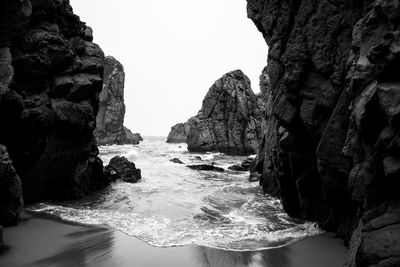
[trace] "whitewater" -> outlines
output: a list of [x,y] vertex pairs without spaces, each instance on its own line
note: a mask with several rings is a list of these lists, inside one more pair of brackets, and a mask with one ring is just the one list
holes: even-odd
[[[189,245],[193,244],[229,250],[241,251],[274,248],[289,244],[309,236],[320,234],[321,230],[312,223],[290,218],[284,211],[279,200],[264,193],[259,185],[248,181],[249,172],[237,172],[226,169],[231,165],[242,162],[246,157],[240,156],[230,156],[220,153],[188,153],[186,144],[167,144],[164,137],[145,137],[141,145],[105,146],[100,147],[100,156],[105,165],[116,155],[124,156],[135,163],[142,173],[142,180],[135,184],[116,182],[103,191],[80,200],[57,203],[41,203],[26,207],[31,211],[50,214],[66,221],[84,224],[103,226],[118,230],[141,239],[151,245],[163,247]],[[188,169],[184,164],[177,164],[169,161],[173,158],[178,158],[187,164],[199,164],[212,163],[227,170],[222,173]]]

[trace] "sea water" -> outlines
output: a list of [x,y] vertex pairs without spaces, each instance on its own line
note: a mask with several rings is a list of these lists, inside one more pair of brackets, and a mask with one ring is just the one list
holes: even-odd
[[[105,146],[100,147],[100,156],[105,165],[116,155],[124,156],[135,163],[142,173],[142,180],[135,184],[120,182],[115,182],[104,191],[77,201],[58,203],[42,203],[28,207],[29,210],[51,214],[68,221],[86,224],[106,226],[136,237],[154,246],[178,246],[194,244],[230,250],[256,250],[283,246],[303,238],[321,233],[321,230],[312,223],[290,218],[284,211],[279,200],[264,193],[259,185],[248,181],[249,172],[237,172],[228,170],[229,166],[243,161],[246,157],[238,156],[230,156],[220,153],[188,153],[186,144],[167,144],[164,137],[145,137],[141,145]],[[224,173],[188,169],[185,164],[203,164],[211,163],[226,169]],[[171,162],[171,158],[179,158],[185,165]]]

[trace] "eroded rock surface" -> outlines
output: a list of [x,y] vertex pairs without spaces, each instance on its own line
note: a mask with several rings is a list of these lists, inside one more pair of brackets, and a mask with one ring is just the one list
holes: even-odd
[[92,42],[91,30],[74,14],[68,0],[52,1],[23,0],[19,1],[6,0],[0,3],[0,143],[6,146],[16,171],[21,178],[25,202],[30,203],[43,200],[62,200],[80,197],[87,193],[104,185],[101,160],[97,157],[98,151],[93,136],[98,105],[99,94],[102,88],[103,63],[104,55],[100,47]]
[[190,127],[192,120],[192,118],[187,121],[188,122],[183,123],[179,123],[173,126],[172,126],[167,138],[167,143],[186,143],[187,137],[190,131]]
[[203,101],[202,107],[198,114],[190,120],[190,130],[187,138],[188,150],[194,152],[216,151],[231,154],[254,154],[257,150],[261,126],[261,112],[258,105],[256,97],[250,86],[250,80],[239,70],[227,73],[213,84]]
[[267,104],[263,124],[263,137],[256,161],[251,168],[254,175],[261,174],[260,182],[266,192],[281,197],[284,208],[289,215],[317,221],[325,229],[336,232],[345,239],[350,248],[346,266],[398,266],[400,258],[399,231],[400,219],[399,152],[400,76],[398,72],[400,61],[399,28],[400,10],[399,1],[375,0],[356,1],[276,0],[248,0],[248,14],[264,37],[269,47],[268,64],[261,77],[261,91]]
[[124,157],[116,156],[110,160],[109,165],[106,166],[105,169],[106,176],[110,177],[114,181],[119,179],[125,182],[134,183],[138,182],[141,178],[141,170],[136,168],[135,164]]
[[99,145],[107,145],[116,144],[120,145],[125,144],[139,144],[139,142],[143,140],[139,133],[133,134],[129,129],[124,126],[125,107],[124,98],[124,88],[125,76],[124,69],[121,63],[111,56],[106,56],[104,62],[105,66],[104,71],[104,80],[103,89],[100,94],[99,99],[100,99],[99,110],[96,119],[96,126],[95,135]]

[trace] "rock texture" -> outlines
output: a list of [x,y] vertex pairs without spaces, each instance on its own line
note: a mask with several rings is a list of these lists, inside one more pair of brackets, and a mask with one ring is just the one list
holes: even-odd
[[104,80],[103,89],[100,94],[99,99],[100,99],[99,110],[96,119],[96,125],[95,136],[99,145],[107,145],[116,144],[120,145],[125,144],[138,144],[142,139],[139,133],[134,134],[127,128],[123,126],[125,113],[124,92],[124,88],[125,76],[124,69],[121,63],[111,56],[107,56],[104,60],[105,67],[104,70]]
[[255,176],[262,173],[260,181],[265,191],[281,198],[284,207],[289,215],[317,221],[325,229],[336,232],[345,239],[350,248],[346,266],[400,266],[400,153],[400,77],[399,73],[400,59],[399,30],[400,6],[398,1],[380,0],[349,1],[335,0],[325,1],[307,0],[247,0],[248,15],[263,35],[269,47],[268,64],[261,77],[261,91],[267,104],[263,124],[263,136],[257,158],[251,169]]
[[198,114],[190,120],[190,130],[187,138],[188,150],[194,152],[217,151],[229,154],[253,154],[257,151],[261,125],[261,114],[256,97],[250,86],[250,80],[239,70],[227,73],[213,84],[203,101],[202,107]]
[[119,180],[119,179],[125,182],[134,183],[138,182],[141,178],[141,170],[136,168],[135,164],[124,157],[116,156],[110,160],[109,166],[108,164],[105,168],[105,170],[106,176],[111,177],[111,180]]
[[[102,86],[103,64],[104,56],[100,47],[92,42],[92,31],[73,12],[68,0],[51,1],[27,0],[4,0],[0,4],[0,143],[6,146],[16,171],[21,179],[25,202],[29,203],[49,199],[56,200],[76,198],[104,185],[101,160],[97,158],[98,152],[93,136],[96,115],[98,110],[98,99]],[[8,174],[0,178],[11,181],[17,186],[17,179],[12,168],[8,168]],[[12,204],[18,206],[18,196]],[[7,201],[14,201],[10,197]]]
[[187,137],[190,131],[190,123],[191,119],[185,123],[179,123],[173,126],[170,131],[167,138],[167,143],[186,143]]
[[225,170],[223,168],[215,166],[212,164],[198,164],[196,165],[186,165],[186,167],[187,167],[194,170],[207,171],[224,172]]
[[[0,145],[0,225],[8,226],[11,225],[16,225],[18,221],[20,212],[22,209],[23,204],[22,193],[22,188],[20,179],[16,172],[12,162],[10,159],[5,146]],[[0,240],[1,238],[1,232],[0,234]]]

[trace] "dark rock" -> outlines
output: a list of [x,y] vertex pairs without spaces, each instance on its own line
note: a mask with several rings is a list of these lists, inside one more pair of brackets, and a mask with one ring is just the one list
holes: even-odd
[[116,156],[110,160],[109,166],[108,164],[105,168],[106,177],[107,176],[112,180],[120,179],[125,182],[134,183],[138,182],[141,178],[141,170],[136,168],[135,164],[124,157]]
[[186,140],[190,130],[191,119],[190,119],[185,123],[179,123],[171,127],[170,133],[168,135],[166,143],[186,143]]
[[138,133],[132,133],[129,129],[124,126],[123,125],[123,130],[121,138],[123,144],[138,144],[143,140],[142,136]]
[[254,154],[257,150],[261,126],[261,121],[262,115],[256,97],[251,89],[249,80],[239,69],[228,73],[218,80],[215,83],[209,90],[203,101],[202,107],[198,114],[190,119],[190,130],[186,141],[188,145],[188,150],[194,152],[216,151],[231,154]]
[[223,168],[217,167],[212,164],[200,164],[196,165],[186,165],[186,167],[196,170],[207,171],[224,172],[225,170]]
[[[291,1],[247,0],[247,12],[269,45],[268,64],[260,78],[262,101],[266,103],[261,142],[257,157],[251,168],[251,175],[261,175],[260,183],[267,193],[280,197],[284,208],[289,215],[315,221],[324,229],[337,232],[349,245],[349,252],[345,266],[397,266],[400,258],[399,241],[399,213],[396,208],[400,202],[399,181],[400,78],[398,71],[400,65],[398,21],[400,17],[400,8],[397,2],[383,0],[351,1]],[[378,207],[386,207],[381,213],[372,212]]]
[[249,170],[253,163],[254,159],[253,157],[249,157],[247,158],[241,163],[241,167],[246,168],[244,169]]
[[[92,43],[90,29],[74,15],[68,0],[52,1],[25,1],[1,1],[0,8],[0,121],[1,126],[0,143],[6,146],[10,157],[21,180],[25,202],[30,203],[43,200],[64,200],[80,197],[104,185],[101,162],[97,157],[98,152],[93,137],[93,133],[98,106],[98,95],[102,88],[103,66],[104,55],[99,46]],[[13,199],[7,198],[10,204]],[[12,202],[17,205],[18,201]]]
[[184,164],[184,162],[183,162],[179,159],[178,158],[174,158],[170,160],[171,162],[179,164]]
[[[23,205],[22,192],[22,188],[20,179],[16,172],[12,162],[9,157],[7,150],[4,145],[0,145],[0,224],[6,226],[12,225],[16,225],[18,221],[20,212],[21,212]],[[1,238],[1,231],[0,233],[0,240]]]
[[235,171],[239,171],[243,172],[248,171],[248,169],[244,167],[241,166],[241,164],[234,164],[236,165],[229,166],[228,169],[231,170]]
[[255,182],[260,181],[262,174],[256,173],[258,172],[252,172],[254,173],[250,173],[249,180],[249,182]]
[[249,171],[254,159],[255,158],[249,157],[242,162],[243,163],[233,165],[227,168],[234,171]]
[[124,88],[125,76],[124,69],[121,63],[111,56],[106,56],[104,62],[105,66],[104,71],[104,80],[103,89],[99,96],[100,102],[99,107],[99,111],[96,118],[96,127],[95,134],[98,144],[103,145],[107,145],[116,144],[120,145],[125,144],[138,144],[142,139],[140,134],[134,134],[127,128],[123,126],[125,113],[124,92]]

